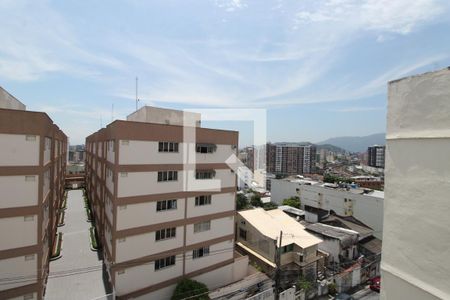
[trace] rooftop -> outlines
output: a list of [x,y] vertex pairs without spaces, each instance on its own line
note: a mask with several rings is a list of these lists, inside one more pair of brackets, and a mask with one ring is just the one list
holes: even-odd
[[315,223],[306,226],[306,229],[324,236],[340,240],[344,244],[347,246],[356,243],[358,240],[358,232],[351,230],[319,223]]
[[286,214],[281,210],[277,209],[266,211],[261,208],[257,208],[238,212],[241,216],[262,234],[274,240],[278,240],[281,230],[283,233],[282,246],[293,244],[296,244],[302,248],[306,248],[320,243],[323,241],[306,231],[304,226],[297,222]]

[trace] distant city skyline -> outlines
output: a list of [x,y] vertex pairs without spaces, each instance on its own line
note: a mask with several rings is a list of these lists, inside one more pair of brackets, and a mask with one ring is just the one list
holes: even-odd
[[[135,109],[135,76],[139,77],[140,104],[177,109],[208,108],[267,108],[267,140],[274,142],[307,141],[315,143],[337,136],[363,136],[386,131],[387,82],[407,75],[440,69],[450,65],[450,42],[448,35],[450,20],[450,3],[444,0],[394,1],[279,1],[270,2],[234,0],[159,2],[146,3],[132,0],[101,3],[34,1],[0,1],[0,33],[2,40],[0,51],[0,85],[25,104],[27,109],[46,112],[69,136],[71,144],[83,144],[86,137],[114,119],[123,119]],[[240,147],[251,143],[251,125],[240,122],[227,128],[241,131]]]

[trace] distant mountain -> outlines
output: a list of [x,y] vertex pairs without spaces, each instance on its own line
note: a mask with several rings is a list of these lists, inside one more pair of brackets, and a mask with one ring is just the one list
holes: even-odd
[[344,153],[348,151],[344,149],[330,144],[319,144],[321,145],[316,145],[317,151],[320,151],[321,149],[325,149],[329,151],[331,151],[337,153]]
[[385,133],[377,133],[379,134],[374,134],[366,136],[358,137],[339,137],[331,138],[316,144],[320,145],[324,145],[329,144],[346,150],[352,152],[362,152],[366,151],[368,147],[376,144],[381,145],[385,145]]

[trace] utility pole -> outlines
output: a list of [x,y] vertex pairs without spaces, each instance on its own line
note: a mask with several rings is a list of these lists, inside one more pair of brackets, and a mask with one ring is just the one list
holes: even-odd
[[279,244],[277,248],[276,241],[275,239],[275,251],[276,249],[275,258],[276,267],[275,278],[275,300],[278,300],[279,298],[280,285],[281,261],[281,253],[282,237],[283,233],[281,230],[280,233]]

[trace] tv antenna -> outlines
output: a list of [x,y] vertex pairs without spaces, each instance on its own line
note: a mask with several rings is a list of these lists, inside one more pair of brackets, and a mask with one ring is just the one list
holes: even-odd
[[139,100],[138,95],[138,77],[136,77],[136,100],[135,98],[136,104],[136,112],[138,109],[138,104]]

